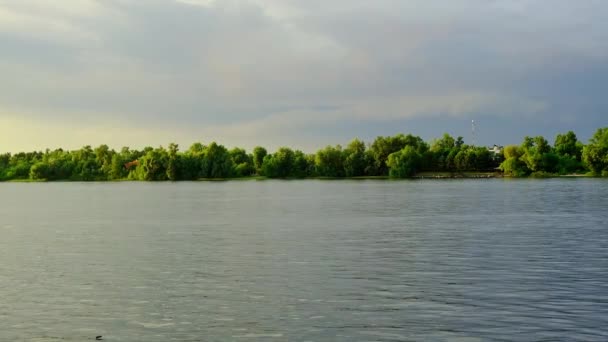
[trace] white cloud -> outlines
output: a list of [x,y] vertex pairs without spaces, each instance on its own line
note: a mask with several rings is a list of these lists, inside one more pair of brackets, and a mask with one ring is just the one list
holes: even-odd
[[71,42],[75,42],[93,38],[94,36],[81,30],[67,21],[57,18],[33,14],[26,12],[20,12],[0,7],[0,32],[11,32],[21,36],[33,39],[41,39],[49,41],[66,43]]

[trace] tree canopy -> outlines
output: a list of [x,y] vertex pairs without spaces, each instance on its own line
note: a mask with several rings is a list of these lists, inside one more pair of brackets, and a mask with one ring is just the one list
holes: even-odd
[[608,128],[600,128],[585,146],[572,131],[556,135],[553,146],[542,136],[524,138],[521,144],[507,146],[497,153],[487,148],[467,145],[461,137],[455,138],[446,133],[440,138],[428,143],[418,136],[400,134],[393,136],[379,136],[370,145],[358,139],[353,140],[345,147],[338,145],[325,147],[310,155],[284,146],[270,154],[265,147],[258,146],[250,153],[241,148],[228,148],[215,142],[207,144],[196,142],[183,152],[173,142],[166,147],[147,147],[141,150],[136,150],[125,147],[117,151],[103,144],[97,147],[85,146],[73,152],[61,149],[41,151],[0,154],[0,181],[25,179],[38,180],[59,180],[98,181],[127,179],[150,181],[212,179],[257,176],[274,178],[390,176],[396,178],[410,177],[424,171],[449,172],[491,172],[500,169],[508,176],[530,176],[552,174],[588,173],[599,176],[608,176]]

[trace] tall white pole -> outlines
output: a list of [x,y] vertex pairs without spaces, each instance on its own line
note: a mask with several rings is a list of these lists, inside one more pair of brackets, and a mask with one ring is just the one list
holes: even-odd
[[471,120],[472,138],[472,146],[475,146],[476,144],[476,132],[475,128],[476,128],[474,120]]

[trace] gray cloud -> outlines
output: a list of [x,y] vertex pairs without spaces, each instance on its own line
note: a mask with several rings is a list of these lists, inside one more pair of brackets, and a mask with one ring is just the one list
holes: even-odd
[[[608,78],[608,26],[603,19],[608,15],[608,5],[600,1],[533,0],[501,1],[473,0],[445,1],[373,1],[217,0],[83,1],[65,6],[37,0],[27,0],[0,4],[0,44],[4,53],[0,65],[0,117],[86,126],[107,125],[138,126],[143,133],[148,127],[150,144],[157,143],[158,127],[171,127],[175,135],[195,136],[195,130],[223,141],[248,145],[262,135],[268,144],[305,144],[307,137],[315,137],[314,129],[333,130],[337,139],[347,135],[345,122],[368,122],[371,127],[402,125],[415,118],[437,119],[436,134],[449,130],[444,121],[480,118],[489,124],[507,119],[522,122],[520,132],[514,124],[510,143],[519,140],[531,122],[538,125],[538,134],[552,134],[557,129],[582,129],[581,135],[588,136],[591,128],[580,121],[606,125],[608,104],[600,92]],[[556,120],[564,125],[547,127],[541,123]],[[410,126],[411,131],[429,131],[428,127]],[[300,137],[298,141],[289,141],[289,137]]]

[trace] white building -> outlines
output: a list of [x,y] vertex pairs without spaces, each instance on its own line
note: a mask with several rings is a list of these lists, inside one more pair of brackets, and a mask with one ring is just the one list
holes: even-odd
[[493,146],[493,147],[488,148],[488,151],[495,154],[499,154],[503,152],[502,151],[503,147],[502,146],[494,145]]

